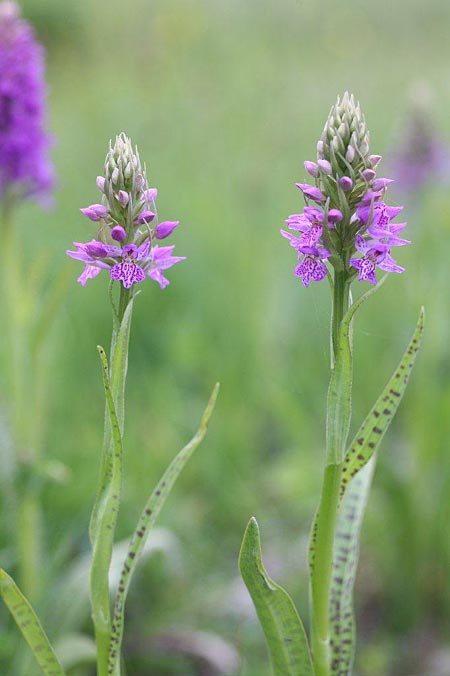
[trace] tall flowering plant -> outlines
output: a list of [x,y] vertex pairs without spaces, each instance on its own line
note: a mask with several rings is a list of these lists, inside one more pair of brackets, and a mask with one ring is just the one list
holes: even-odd
[[[97,676],[119,676],[123,675],[121,649],[124,626],[125,603],[132,577],[149,534],[179,474],[205,435],[218,392],[218,383],[214,389],[196,434],[174,459],[145,503],[136,528],[130,539],[127,553],[123,562],[118,588],[112,600],[109,577],[121,497],[125,391],[131,321],[134,303],[140,284],[149,278],[157,282],[162,290],[170,283],[164,271],[185,258],[173,255],[174,245],[162,246],[156,242],[168,238],[178,225],[178,221],[158,221],[156,208],[157,190],[148,186],[145,167],[141,163],[138,151],[124,134],[119,134],[106,157],[104,175],[97,178],[97,187],[101,194],[101,202],[82,208],[82,213],[97,226],[96,237],[87,243],[75,243],[73,250],[66,251],[69,256],[83,263],[83,269],[77,281],[83,286],[104,271],[109,274],[109,298],[112,306],[113,326],[109,360],[103,347],[98,346],[106,401],[104,433],[98,485],[89,530],[92,552],[90,575],[90,597],[96,647]],[[6,572],[0,570],[0,592],[29,644],[42,671],[48,676],[62,676],[64,670],[29,602]]]
[[[354,316],[363,303],[381,287],[387,276],[376,279],[380,273],[403,273],[404,269],[394,258],[394,252],[411,242],[402,237],[406,223],[395,221],[403,208],[388,205],[386,195],[391,179],[376,176],[382,156],[371,154],[367,126],[358,104],[347,92],[332,108],[317,146],[317,160],[305,162],[305,169],[314,182],[296,184],[305,199],[303,212],[289,216],[286,229],[280,230],[298,256],[294,273],[305,287],[328,278],[332,296],[331,331],[331,375],[327,401],[325,466],[321,494],[311,533],[309,552],[310,592],[310,639],[308,639],[297,611],[287,592],[270,579],[262,564],[258,524],[254,518],[250,520],[243,541],[240,557],[240,570],[254,603],[266,637],[275,674],[279,676],[349,676],[352,672],[355,644],[355,633],[352,599],[358,552],[358,539],[378,447],[401,401],[419,348],[423,327],[423,310],[408,348],[396,370],[349,445],[348,440],[351,419],[353,366],[352,327]],[[371,286],[352,302],[351,286],[366,282]]]

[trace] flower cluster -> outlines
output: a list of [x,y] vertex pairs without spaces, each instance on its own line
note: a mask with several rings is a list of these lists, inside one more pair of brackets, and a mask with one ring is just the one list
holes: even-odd
[[44,59],[43,49],[36,41],[31,27],[21,18],[17,5],[12,2],[0,2],[0,197],[20,199],[33,195],[43,198],[47,198],[53,184],[53,173],[47,154],[49,139],[44,130],[45,104]]
[[327,261],[337,272],[343,272],[350,281],[357,275],[359,280],[376,284],[376,267],[387,272],[404,272],[403,268],[394,261],[391,254],[392,247],[410,244],[398,236],[407,224],[392,222],[403,207],[389,207],[384,200],[387,187],[392,181],[386,178],[377,177],[376,170],[382,158],[378,155],[369,154],[369,136],[364,118],[354,98],[346,93],[332,108],[320,140],[317,145],[317,162],[308,161],[304,163],[306,172],[315,179],[314,185],[298,183],[306,203],[302,213],[291,215],[286,221],[289,231],[281,230],[282,234],[297,252],[299,262],[294,271],[295,276],[300,277],[304,286],[308,287],[311,281],[322,281],[327,275]]
[[95,277],[104,269],[108,270],[112,280],[121,282],[125,288],[129,289],[135,284],[144,281],[147,275],[159,284],[162,289],[170,283],[162,272],[186,258],[173,255],[174,245],[162,246],[155,244],[155,240],[163,240],[170,236],[178,225],[179,221],[170,221],[158,222],[156,206],[157,189],[148,187],[145,169],[141,165],[137,148],[133,149],[131,142],[124,134],[120,134],[109,151],[105,161],[105,175],[97,177],[97,186],[102,195],[102,203],[94,204],[80,210],[89,220],[98,223],[97,238],[85,243],[74,243],[76,249],[67,251],[68,255],[84,263],[85,267],[77,281],[84,287],[88,280]]

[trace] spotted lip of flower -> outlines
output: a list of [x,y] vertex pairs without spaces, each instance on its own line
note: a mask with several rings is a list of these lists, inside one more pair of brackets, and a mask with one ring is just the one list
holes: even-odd
[[305,246],[299,247],[299,251],[303,254],[300,264],[294,269],[294,274],[302,279],[303,286],[308,287],[311,281],[321,282],[326,277],[327,273],[327,268],[323,261],[330,257],[331,253],[322,247],[318,247],[313,245],[314,246]]
[[125,288],[130,288],[134,284],[144,281],[146,274],[160,285],[162,289],[169,285],[169,281],[162,272],[186,258],[181,256],[173,256],[174,245],[164,247],[154,246],[150,248],[150,240],[146,241],[138,247],[134,244],[129,244],[121,248],[117,246],[105,244],[96,240],[86,243],[74,243],[77,250],[65,252],[71,257],[85,263],[85,268],[78,280],[83,287],[89,279],[98,275],[101,269],[109,269],[111,278],[116,281],[121,281]]
[[390,254],[390,248],[388,244],[384,244],[374,240],[367,241],[360,235],[356,235],[356,247],[359,252],[363,254],[362,258],[350,258],[350,265],[359,271],[359,281],[368,281],[375,286],[377,281],[376,277],[375,268],[377,267],[386,272],[393,272],[400,273],[404,272],[404,268],[397,264]]
[[145,260],[148,256],[150,244],[148,239],[139,247],[133,244],[129,244],[123,247],[121,251],[122,262],[113,266],[110,272],[111,279],[118,281],[122,281],[124,287],[128,289],[134,284],[144,281],[146,276],[144,270],[135,262]]

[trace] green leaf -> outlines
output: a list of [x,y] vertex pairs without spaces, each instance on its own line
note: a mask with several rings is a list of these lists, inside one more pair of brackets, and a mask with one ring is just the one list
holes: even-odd
[[334,542],[333,573],[330,594],[330,626],[331,676],[351,675],[355,649],[355,627],[353,605],[353,590],[359,554],[359,536],[370,489],[373,472],[375,465],[375,455],[370,460],[356,477],[351,481],[341,504],[337,519]]
[[95,628],[99,663],[106,663],[111,627],[111,616],[109,594],[109,572],[112,556],[114,537],[120,503],[122,479],[122,435],[110,384],[108,363],[105,350],[99,345],[98,350],[102,364],[103,380],[112,439],[112,449],[110,461],[107,466],[103,489],[99,495],[99,502],[97,503],[96,524],[92,546],[93,551],[90,580],[92,615]]
[[341,483],[341,495],[342,497],[349,482],[365,465],[376,451],[396,412],[405,392],[420,346],[424,327],[424,311],[422,307],[413,336],[397,368],[359,429],[345,456],[343,465]]
[[2,569],[0,569],[0,595],[11,613],[23,636],[30,647],[37,662],[45,676],[64,676],[64,671],[40,623],[38,618],[30,604],[20,591],[11,577]]
[[219,390],[219,382],[215,386],[203,415],[200,426],[193,438],[177,455],[167,469],[148,500],[141,514],[135,531],[131,539],[123,566],[115,602],[109,657],[109,672],[114,676],[120,676],[120,652],[123,633],[125,604],[132,577],[150,532],[155,524],[162,508],[171,490],[182,470],[206,434],[210,417],[213,411]]
[[[111,393],[120,432],[123,433],[124,417],[124,408],[125,386],[128,362],[128,351],[133,305],[133,297],[128,303],[120,326],[116,327],[116,320],[111,347],[111,370],[106,372],[109,388]],[[89,532],[92,546],[96,538],[99,525],[99,512],[107,494],[112,468],[112,460],[114,440],[112,434],[110,421],[111,417],[110,408],[107,401],[105,409],[104,437],[103,442],[99,485],[91,517]]]
[[252,518],[249,522],[243,538],[239,559],[239,565],[240,571],[254,604],[265,635],[272,662],[275,676],[313,676],[313,669],[307,639],[303,625],[292,600],[286,591],[269,577],[262,563],[259,529],[256,519]]
[[353,608],[353,590],[359,551],[359,535],[371,484],[376,458],[376,454],[382,439],[396,412],[406,389],[413,366],[415,362],[422,338],[424,322],[424,313],[422,309],[412,338],[397,368],[357,433],[346,454],[342,470],[340,487],[341,501],[336,523],[333,558],[333,573],[330,594],[330,614],[331,634],[330,645],[332,654],[331,669],[332,676],[351,673],[354,658],[355,644],[355,628]]

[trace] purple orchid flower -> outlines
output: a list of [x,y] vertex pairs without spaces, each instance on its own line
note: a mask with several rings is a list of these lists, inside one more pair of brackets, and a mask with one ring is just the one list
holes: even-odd
[[323,247],[313,245],[311,246],[302,246],[298,248],[299,252],[303,254],[300,258],[300,263],[294,270],[294,274],[302,279],[302,283],[304,287],[308,287],[311,281],[320,282],[327,276],[327,268],[324,261],[332,255]]
[[77,250],[65,252],[71,257],[85,263],[85,269],[77,281],[84,287],[88,280],[97,276],[102,269],[109,269],[111,278],[116,281],[121,281],[125,288],[130,288],[135,284],[144,281],[146,274],[164,288],[170,283],[161,271],[171,267],[176,263],[186,259],[183,257],[172,256],[174,245],[167,247],[150,246],[149,239],[139,246],[129,244],[123,247],[108,245],[96,240],[86,243],[74,243]]
[[359,271],[359,281],[368,281],[374,285],[377,283],[375,268],[378,267],[384,271],[391,272],[402,273],[405,269],[397,264],[390,254],[390,249],[388,245],[372,240],[366,241],[362,236],[358,234],[355,241],[356,249],[363,254],[362,258],[350,258],[350,265]]
[[398,235],[406,226],[406,222],[400,223],[392,223],[391,221],[402,211],[403,207],[391,207],[382,202],[376,202],[372,207],[366,206],[358,209],[356,215],[359,220],[365,225],[367,225],[372,211],[372,219],[367,231],[372,238],[380,240],[381,242],[390,246],[402,246],[410,243],[410,241],[405,239],[399,238]]

